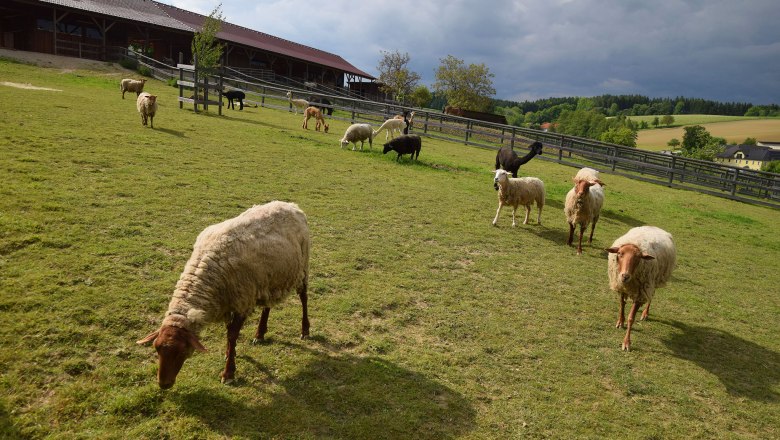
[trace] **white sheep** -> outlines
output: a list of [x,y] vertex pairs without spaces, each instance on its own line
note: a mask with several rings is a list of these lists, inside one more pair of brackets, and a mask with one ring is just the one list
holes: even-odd
[[364,141],[368,140],[370,148],[372,148],[372,143],[374,135],[372,128],[369,124],[361,123],[353,124],[348,127],[343,137],[340,141],[340,144],[342,149],[350,143],[354,143],[352,150],[353,152],[357,145],[357,141],[361,142],[360,150],[363,150]]
[[235,372],[235,347],[242,325],[257,306],[264,307],[253,343],[264,338],[270,308],[282,302],[293,290],[297,291],[302,303],[302,338],[309,336],[309,323],[307,313],[307,294],[310,244],[309,231],[305,214],[293,203],[274,201],[264,205],[255,206],[234,218],[205,228],[197,237],[192,254],[179,279],[160,328],[138,341],[138,345],[153,342],[159,358],[158,384],[163,389],[172,387],[184,361],[195,350],[206,351],[197,337],[205,324],[212,322],[227,322],[228,343],[225,368],[221,375],[223,383],[232,382]]
[[156,95],[152,95],[146,92],[139,93],[137,100],[137,109],[141,116],[142,125],[146,126],[148,121],[150,125],[153,129],[153,119],[157,111],[158,107],[156,100],[157,96]]
[[398,135],[401,135],[403,131],[407,124],[403,119],[392,118],[385,121],[377,130],[373,131],[373,137],[376,137],[382,130],[386,130],[386,140],[390,137],[394,137],[393,133],[398,130]]
[[646,320],[655,289],[666,285],[676,264],[676,249],[671,234],[654,226],[634,227],[614,242],[610,248],[606,249],[608,253],[608,272],[610,289],[620,294],[620,308],[616,328],[623,328],[626,297],[634,302],[629,313],[627,330],[622,345],[623,350],[629,351],[631,343],[630,336],[632,326],[638,309],[645,303],[647,304],[639,320]]
[[582,168],[573,179],[575,185],[567,194],[565,201],[564,211],[570,230],[567,245],[572,246],[574,232],[576,225],[580,225],[579,241],[576,254],[582,255],[582,240],[585,228],[591,222],[591,230],[588,243],[592,243],[593,234],[597,223],[600,217],[600,212],[604,202],[603,182],[598,177],[598,171],[588,168]]
[[139,80],[127,79],[122,79],[120,83],[120,89],[122,93],[122,99],[124,99],[126,92],[136,92],[138,96],[143,90],[146,80],[146,79]]
[[292,91],[288,91],[286,95],[294,110],[296,115],[299,108],[302,112],[303,111],[308,107],[309,107],[309,102],[303,99],[293,99],[292,96]]
[[501,209],[505,205],[513,206],[512,215],[512,227],[516,226],[515,214],[518,206],[523,205],[526,210],[526,214],[523,224],[527,224],[531,210],[531,205],[535,202],[538,209],[537,224],[541,224],[541,214],[545,201],[545,192],[544,183],[539,179],[534,177],[512,178],[510,173],[500,169],[495,171],[494,184],[498,191],[498,200],[499,204],[492,224],[496,226]]

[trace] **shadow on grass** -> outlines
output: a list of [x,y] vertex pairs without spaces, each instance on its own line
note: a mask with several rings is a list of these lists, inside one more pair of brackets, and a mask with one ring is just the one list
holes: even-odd
[[186,138],[184,132],[165,128],[155,128],[155,131],[182,138]]
[[10,416],[3,403],[0,403],[0,438],[14,439],[23,438],[21,434],[17,428],[13,424]]
[[623,223],[633,228],[634,227],[645,225],[646,223],[629,216],[622,213],[622,209],[617,211],[609,209],[602,209],[601,216]]
[[686,324],[676,321],[659,321],[681,330],[662,342],[679,358],[691,361],[718,377],[731,395],[762,402],[780,402],[780,394],[773,390],[780,382],[780,354],[751,342],[716,329]]
[[[342,354],[333,356],[314,350],[314,356],[297,375],[279,380],[272,379],[273,385],[281,387],[285,390],[275,395],[269,405],[255,406],[234,402],[206,390],[179,395],[176,399],[182,410],[202,420],[213,430],[229,436],[257,438],[389,438],[443,439],[457,437],[471,430],[475,423],[475,411],[464,397],[443,385],[391,362],[377,358],[365,358]],[[271,371],[247,357],[241,357],[245,374],[253,368],[273,377]],[[238,386],[251,386],[238,380]]]

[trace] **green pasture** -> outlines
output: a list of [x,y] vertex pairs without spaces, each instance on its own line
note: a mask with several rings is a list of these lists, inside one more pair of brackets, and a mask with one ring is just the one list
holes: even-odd
[[[716,115],[696,114],[686,115],[673,115],[674,119],[674,123],[670,127],[693,125],[709,124],[722,122],[741,121],[761,119],[765,119],[766,118],[738,116]],[[649,124],[651,124],[656,117],[660,119],[663,116],[654,116],[630,116],[629,119],[638,123],[643,121]],[[663,128],[667,125],[659,124],[659,128]]]
[[[509,210],[503,212],[497,228],[491,225],[497,204],[492,178],[493,151],[424,138],[419,163],[380,154],[384,133],[369,152],[338,148],[347,122],[332,120],[330,134],[301,129],[302,116],[260,107],[198,114],[177,108],[176,89],[151,79],[145,89],[159,95],[155,129],[142,127],[132,98],[122,100],[118,85],[127,70],[69,71],[0,61],[0,439],[508,439],[512,438],[759,439],[780,438],[780,232],[778,211],[603,174],[607,200],[592,243],[581,256],[564,244],[568,233],[562,205],[576,169],[534,158],[520,173],[541,178],[548,189],[542,224],[512,227]],[[312,239],[310,298],[311,339],[299,340],[300,303],[295,296],[270,314],[268,344],[250,345],[254,324],[246,325],[239,340],[236,383],[221,385],[225,326],[215,322],[200,337],[209,351],[189,358],[172,390],[157,388],[155,350],[134,343],[159,325],[197,234],[206,226],[237,215],[250,206],[276,199],[296,202],[308,215]],[[624,331],[614,328],[619,303],[607,284],[605,247],[633,226],[653,224],[672,232],[678,247],[678,266],[669,287],[657,291],[649,321],[636,324],[631,353],[619,350]],[[20,88],[6,83],[25,84],[59,91]]]

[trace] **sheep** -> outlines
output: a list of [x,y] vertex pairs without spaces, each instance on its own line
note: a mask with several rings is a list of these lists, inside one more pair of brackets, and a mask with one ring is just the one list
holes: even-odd
[[404,134],[391,140],[384,144],[383,154],[385,154],[392,150],[397,152],[397,156],[396,161],[399,161],[400,157],[405,154],[410,154],[410,159],[417,160],[421,149],[421,136]]
[[286,95],[292,107],[295,111],[296,116],[299,108],[303,111],[305,108],[309,107],[309,102],[303,99],[293,99],[292,96],[292,91],[288,91]]
[[503,147],[498,150],[495,162],[495,169],[499,169],[502,168],[512,173],[512,177],[517,178],[519,167],[531,160],[534,156],[542,154],[543,145],[538,141],[530,144],[530,152],[520,159],[515,151],[509,147]]
[[385,121],[377,130],[373,131],[373,137],[376,137],[382,130],[386,130],[386,140],[393,136],[393,132],[398,131],[399,136],[407,125],[405,121],[401,119],[392,118]]
[[240,106],[239,110],[243,110],[243,101],[246,97],[245,93],[240,90],[231,90],[223,93],[223,95],[228,101],[228,108],[232,107],[235,111],[234,99],[238,101]]
[[614,242],[610,248],[606,249],[608,253],[608,273],[610,289],[620,295],[619,317],[615,328],[623,328],[626,298],[630,298],[633,302],[628,318],[628,323],[621,350],[630,351],[631,342],[630,337],[632,326],[638,309],[645,303],[647,304],[639,320],[645,320],[648,315],[651,301],[656,288],[664,287],[669,280],[676,263],[676,249],[671,234],[657,227],[651,226],[634,227]]
[[327,133],[329,129],[328,125],[325,121],[323,117],[322,112],[317,107],[311,106],[306,108],[304,112],[305,117],[303,123],[302,128],[308,129],[308,120],[312,117],[314,117],[316,122],[315,129],[317,131],[319,131],[321,127],[324,127],[324,132]]
[[306,215],[293,203],[275,201],[262,205],[256,205],[236,217],[205,228],[197,237],[192,254],[181,275],[159,329],[136,342],[142,345],[152,342],[158,354],[158,386],[164,390],[173,386],[184,361],[195,351],[207,351],[197,336],[207,323],[223,321],[227,324],[227,347],[225,368],[221,375],[221,381],[226,384],[232,382],[235,376],[236,342],[243,324],[257,306],[263,307],[253,344],[264,340],[270,309],[283,301],[294,289],[300,298],[302,306],[301,339],[309,336],[309,323],[307,309],[310,241]]
[[361,142],[360,150],[363,150],[364,141],[368,140],[370,148],[372,148],[372,142],[374,135],[372,128],[369,124],[353,124],[347,128],[343,137],[340,141],[341,148],[343,149],[350,142],[354,144],[352,150],[353,151],[355,150],[357,141]]
[[126,92],[136,92],[138,97],[143,90],[146,80],[146,79],[137,80],[129,79],[122,79],[120,83],[120,90],[122,93],[122,98],[124,100]]
[[499,216],[501,210],[504,205],[509,205],[513,207],[512,216],[512,227],[516,226],[515,214],[518,206],[521,205],[525,206],[526,212],[525,218],[523,224],[527,224],[531,210],[532,203],[536,203],[538,211],[537,224],[541,225],[541,214],[545,201],[545,192],[544,183],[539,179],[535,177],[511,178],[509,172],[499,169],[495,171],[494,184],[498,189],[498,200],[499,204],[492,224],[496,227]]
[[588,168],[582,168],[574,178],[575,185],[567,194],[565,201],[564,211],[569,227],[569,234],[567,244],[571,247],[576,225],[580,226],[579,240],[577,248],[577,255],[582,255],[582,240],[585,228],[592,222],[588,243],[591,244],[595,228],[600,216],[600,211],[604,202],[603,182],[598,177],[598,171]]
[[333,104],[328,99],[319,97],[310,97],[309,101],[310,105],[319,108],[322,112],[327,114],[328,116],[332,116],[333,112]]
[[141,116],[142,125],[146,127],[148,121],[152,129],[153,127],[153,119],[158,108],[156,100],[157,96],[156,95],[152,95],[146,92],[139,93],[137,100],[137,109]]

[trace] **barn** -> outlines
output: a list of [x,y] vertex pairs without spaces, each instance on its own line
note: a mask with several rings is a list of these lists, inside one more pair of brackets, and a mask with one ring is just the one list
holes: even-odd
[[[117,61],[128,47],[166,64],[174,64],[181,52],[188,63],[192,59],[190,46],[193,35],[201,28],[206,16],[151,0],[3,0],[0,4],[0,47],[12,49],[100,60]],[[348,83],[373,82],[375,78],[334,54],[240,26],[225,22],[217,36],[226,47],[225,66],[253,69],[260,75],[280,76],[303,82],[314,82],[328,86],[343,87]]]

